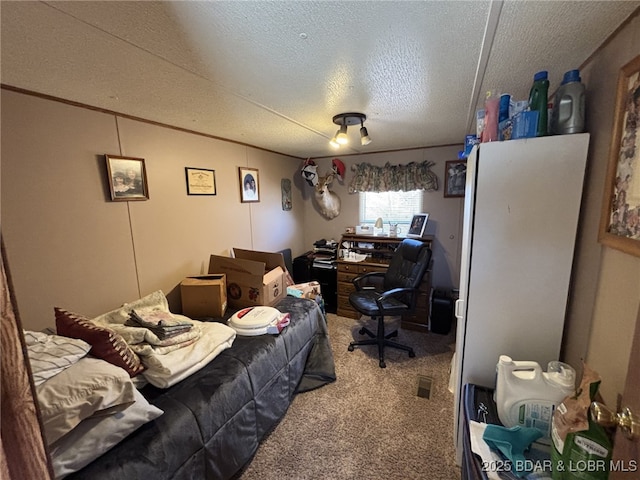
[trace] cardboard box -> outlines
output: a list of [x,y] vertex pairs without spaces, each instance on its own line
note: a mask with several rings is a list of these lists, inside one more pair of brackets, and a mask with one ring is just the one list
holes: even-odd
[[215,255],[210,256],[209,273],[220,272],[226,274],[227,286],[227,297],[230,305],[239,308],[259,305],[270,306],[276,303],[286,295],[286,268],[282,254],[239,249],[233,248],[233,257],[227,257]]
[[287,294],[299,298],[303,298],[314,299],[321,294],[321,288],[319,282],[315,281],[310,282],[302,283],[290,286],[287,287]]
[[182,304],[182,314],[190,318],[207,317],[223,317],[227,308],[227,299],[226,274],[219,274],[198,275],[185,278],[180,285]]

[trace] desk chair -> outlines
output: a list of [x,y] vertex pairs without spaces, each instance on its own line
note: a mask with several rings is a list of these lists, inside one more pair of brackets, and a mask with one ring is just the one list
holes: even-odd
[[[373,338],[364,340],[351,342],[347,350],[353,351],[355,346],[372,345],[378,345],[379,361],[380,368],[385,368],[384,353],[384,347],[391,347],[407,351],[410,357],[416,357],[412,348],[390,340],[398,334],[397,329],[390,333],[385,333],[384,316],[396,316],[411,313],[415,308],[419,285],[429,266],[432,252],[426,243],[413,239],[404,239],[393,254],[387,272],[370,272],[357,277],[352,281],[357,290],[350,294],[349,301],[353,308],[362,314],[378,320],[376,335],[365,327],[359,330],[359,334],[365,334]],[[364,284],[373,277],[383,277],[381,290]]]

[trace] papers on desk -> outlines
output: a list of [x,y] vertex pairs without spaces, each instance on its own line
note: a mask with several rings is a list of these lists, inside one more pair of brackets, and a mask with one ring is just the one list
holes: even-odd
[[365,254],[360,254],[353,252],[348,252],[343,258],[344,261],[353,262],[360,262],[364,261],[367,257],[367,255]]

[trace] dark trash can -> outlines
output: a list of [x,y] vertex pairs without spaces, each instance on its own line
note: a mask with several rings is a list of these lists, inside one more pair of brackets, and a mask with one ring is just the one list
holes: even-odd
[[432,296],[431,307],[431,314],[430,329],[433,333],[445,335],[450,333],[453,320],[454,310],[454,301],[451,290],[441,289],[435,289]]
[[313,260],[313,252],[309,251],[304,254],[297,257],[293,260],[293,271],[292,273],[293,279],[296,284],[305,283],[311,281],[311,268]]

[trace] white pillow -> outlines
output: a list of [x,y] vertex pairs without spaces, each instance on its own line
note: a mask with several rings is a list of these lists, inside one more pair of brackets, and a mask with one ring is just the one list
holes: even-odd
[[135,399],[135,388],[127,372],[123,369],[102,360],[91,357],[85,357],[35,388],[42,413],[45,435],[48,444],[53,443],[71,430],[83,420],[95,414],[113,413],[130,405]]
[[24,336],[35,385],[37,386],[69,367],[87,355],[92,346],[83,340],[54,335],[51,335],[40,332],[28,331],[24,331]]
[[108,416],[94,417],[84,420],[70,432],[50,447],[51,458],[56,479],[60,479],[82,468],[123,440],[127,436],[146,423],[162,415],[163,411],[152,405],[136,389],[135,394],[135,403],[121,412]]

